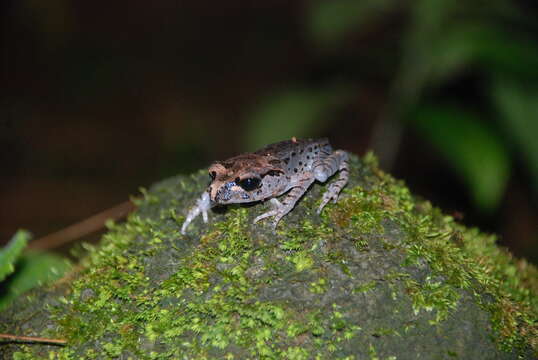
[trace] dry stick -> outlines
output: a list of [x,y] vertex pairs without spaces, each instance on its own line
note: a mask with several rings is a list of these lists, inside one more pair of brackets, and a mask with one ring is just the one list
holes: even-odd
[[116,206],[101,212],[80,222],[67,227],[61,230],[38,239],[29,243],[29,247],[35,249],[46,249],[55,248],[89,234],[104,228],[105,222],[109,219],[116,221],[124,218],[131,212],[137,208],[131,201],[126,201]]
[[44,343],[55,344],[60,345],[64,345],[68,342],[67,341],[63,339],[55,339],[36,337],[18,336],[7,334],[0,334],[0,339],[5,339],[13,341],[23,342]]

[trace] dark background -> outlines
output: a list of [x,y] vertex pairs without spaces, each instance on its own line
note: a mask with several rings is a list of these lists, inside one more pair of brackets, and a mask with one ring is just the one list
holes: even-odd
[[374,148],[385,169],[404,181],[417,193],[468,224],[499,235],[499,242],[519,256],[538,262],[538,149],[534,140],[538,134],[538,51],[535,1],[476,1],[468,5],[446,0],[392,1],[224,1],[94,2],[21,0],[2,3],[3,42],[2,59],[4,76],[0,118],[0,244],[8,241],[17,228],[29,229],[39,238],[124,201],[144,186],[179,173],[187,174],[218,160],[289,137],[329,137],[334,147],[360,154]]

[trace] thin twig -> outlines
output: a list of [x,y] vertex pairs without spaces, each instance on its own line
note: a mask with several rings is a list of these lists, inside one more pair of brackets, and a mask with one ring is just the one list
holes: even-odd
[[65,345],[67,342],[67,340],[61,339],[54,339],[38,337],[19,336],[7,334],[0,334],[0,339],[5,339],[13,341],[22,342],[43,343],[55,344],[60,345]]
[[29,247],[35,249],[49,249],[58,247],[104,228],[106,221],[110,219],[117,221],[123,219],[131,212],[137,208],[131,201],[127,201],[103,211],[82,221],[67,227],[61,230],[30,242]]

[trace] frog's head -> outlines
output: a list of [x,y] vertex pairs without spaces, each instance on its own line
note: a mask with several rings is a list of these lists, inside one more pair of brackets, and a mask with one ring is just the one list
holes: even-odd
[[217,162],[210,166],[209,173],[211,180],[207,190],[210,197],[210,201],[214,204],[244,203],[262,200],[278,195],[286,185],[287,181],[282,168],[280,160],[268,155],[266,156],[255,154],[243,154],[225,161]]

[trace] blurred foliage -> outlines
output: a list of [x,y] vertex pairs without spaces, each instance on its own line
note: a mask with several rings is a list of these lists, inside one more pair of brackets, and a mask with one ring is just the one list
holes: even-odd
[[[492,209],[499,201],[509,175],[509,158],[505,151],[500,137],[495,132],[480,121],[475,114],[448,107],[436,106],[422,106],[411,117],[414,121],[413,125],[430,141],[455,168],[461,175],[472,193],[474,202],[482,209],[487,210]],[[461,141],[462,134],[473,140],[471,141]]]
[[513,142],[517,148],[522,154],[533,177],[534,188],[538,190],[538,141],[535,139],[538,134],[538,88],[531,89],[527,88],[516,82],[510,81],[496,81],[493,86],[493,94],[499,113],[502,127],[512,138]]
[[0,281],[2,281],[9,275],[14,272],[15,268],[14,264],[26,246],[31,236],[27,231],[19,230],[14,236],[6,246],[0,252]]
[[329,118],[328,114],[329,110],[348,98],[352,91],[342,86],[334,86],[327,89],[313,89],[301,88],[286,90],[268,97],[256,107],[256,111],[253,115],[247,129],[248,135],[246,139],[248,149],[253,150],[258,149],[270,143],[293,137],[308,137],[315,133]]
[[[406,14],[405,31],[396,38],[399,55],[395,69],[384,69],[392,75],[393,80],[384,112],[380,117],[383,141],[379,142],[394,152],[398,152],[398,140],[402,132],[399,128],[412,128],[428,142],[435,146],[467,186],[476,207],[485,213],[496,209],[506,188],[514,159],[522,157],[533,178],[534,193],[538,196],[538,143],[534,138],[538,132],[538,88],[529,88],[528,83],[538,83],[538,43],[529,34],[536,33],[536,25],[532,17],[519,9],[514,2],[503,0],[468,2],[464,3],[447,0],[420,0],[412,2],[335,0],[311,2],[304,21],[306,34],[319,49],[347,46],[349,39],[388,14],[403,10]],[[336,106],[334,89],[284,91],[268,96],[251,119],[248,135],[250,149],[274,140],[295,136],[306,136],[322,127],[324,121],[330,121],[322,115]],[[463,91],[449,92],[449,85],[470,73],[479,78],[478,89],[471,89],[478,100],[471,104]],[[510,137],[500,137],[500,133],[508,133]],[[383,149],[376,149],[381,154],[383,162]],[[440,102],[452,106],[437,106]],[[355,58],[358,67],[361,59]]]
[[31,238],[29,232],[20,229],[13,237],[7,245],[0,252],[0,311],[18,296],[31,289],[38,286],[49,283],[63,276],[70,267],[70,263],[65,259],[59,256],[43,252],[27,252],[23,254],[23,251]]
[[395,6],[397,2],[394,0],[366,0],[362,1],[350,0],[341,0],[337,1],[314,1],[308,11],[306,25],[309,36],[318,46],[322,47],[326,46],[329,47],[337,43],[348,34],[352,31],[358,29],[362,26],[377,21],[389,10]]
[[[487,5],[478,3],[458,4],[444,0],[415,2],[414,20],[407,36],[408,41],[404,50],[404,65],[400,71],[400,79],[407,79],[397,96],[404,97],[403,92],[408,92],[414,85],[416,97],[403,104],[409,108],[420,107],[437,99],[419,95],[427,90],[442,88],[448,82],[470,68],[481,77],[478,93],[487,98],[498,77],[503,76],[518,84],[529,79],[538,79],[538,44],[528,41],[525,34],[516,30],[524,19],[510,1],[495,1]],[[485,127],[485,121],[478,116],[469,116],[467,111],[461,110],[465,101],[464,95],[449,94],[450,98],[443,94],[443,100],[459,104],[460,111],[449,108],[444,110],[411,112],[411,124],[418,125],[424,137],[434,143],[447,160],[466,182],[476,205],[483,210],[490,211],[497,207],[509,178],[510,164],[511,159],[503,155],[510,153],[508,144]],[[505,131],[512,132],[514,127],[531,127],[536,121],[536,115],[515,121],[517,108],[504,106]],[[490,105],[484,109],[475,104],[472,111],[489,117],[500,133],[498,108],[501,103],[498,98],[490,98]],[[516,90],[502,94],[514,101],[524,101]],[[519,139],[523,143],[522,150],[529,150],[533,141],[528,137]],[[507,32],[505,28],[511,24],[512,31]],[[538,98],[533,98],[534,105],[538,104]]]

